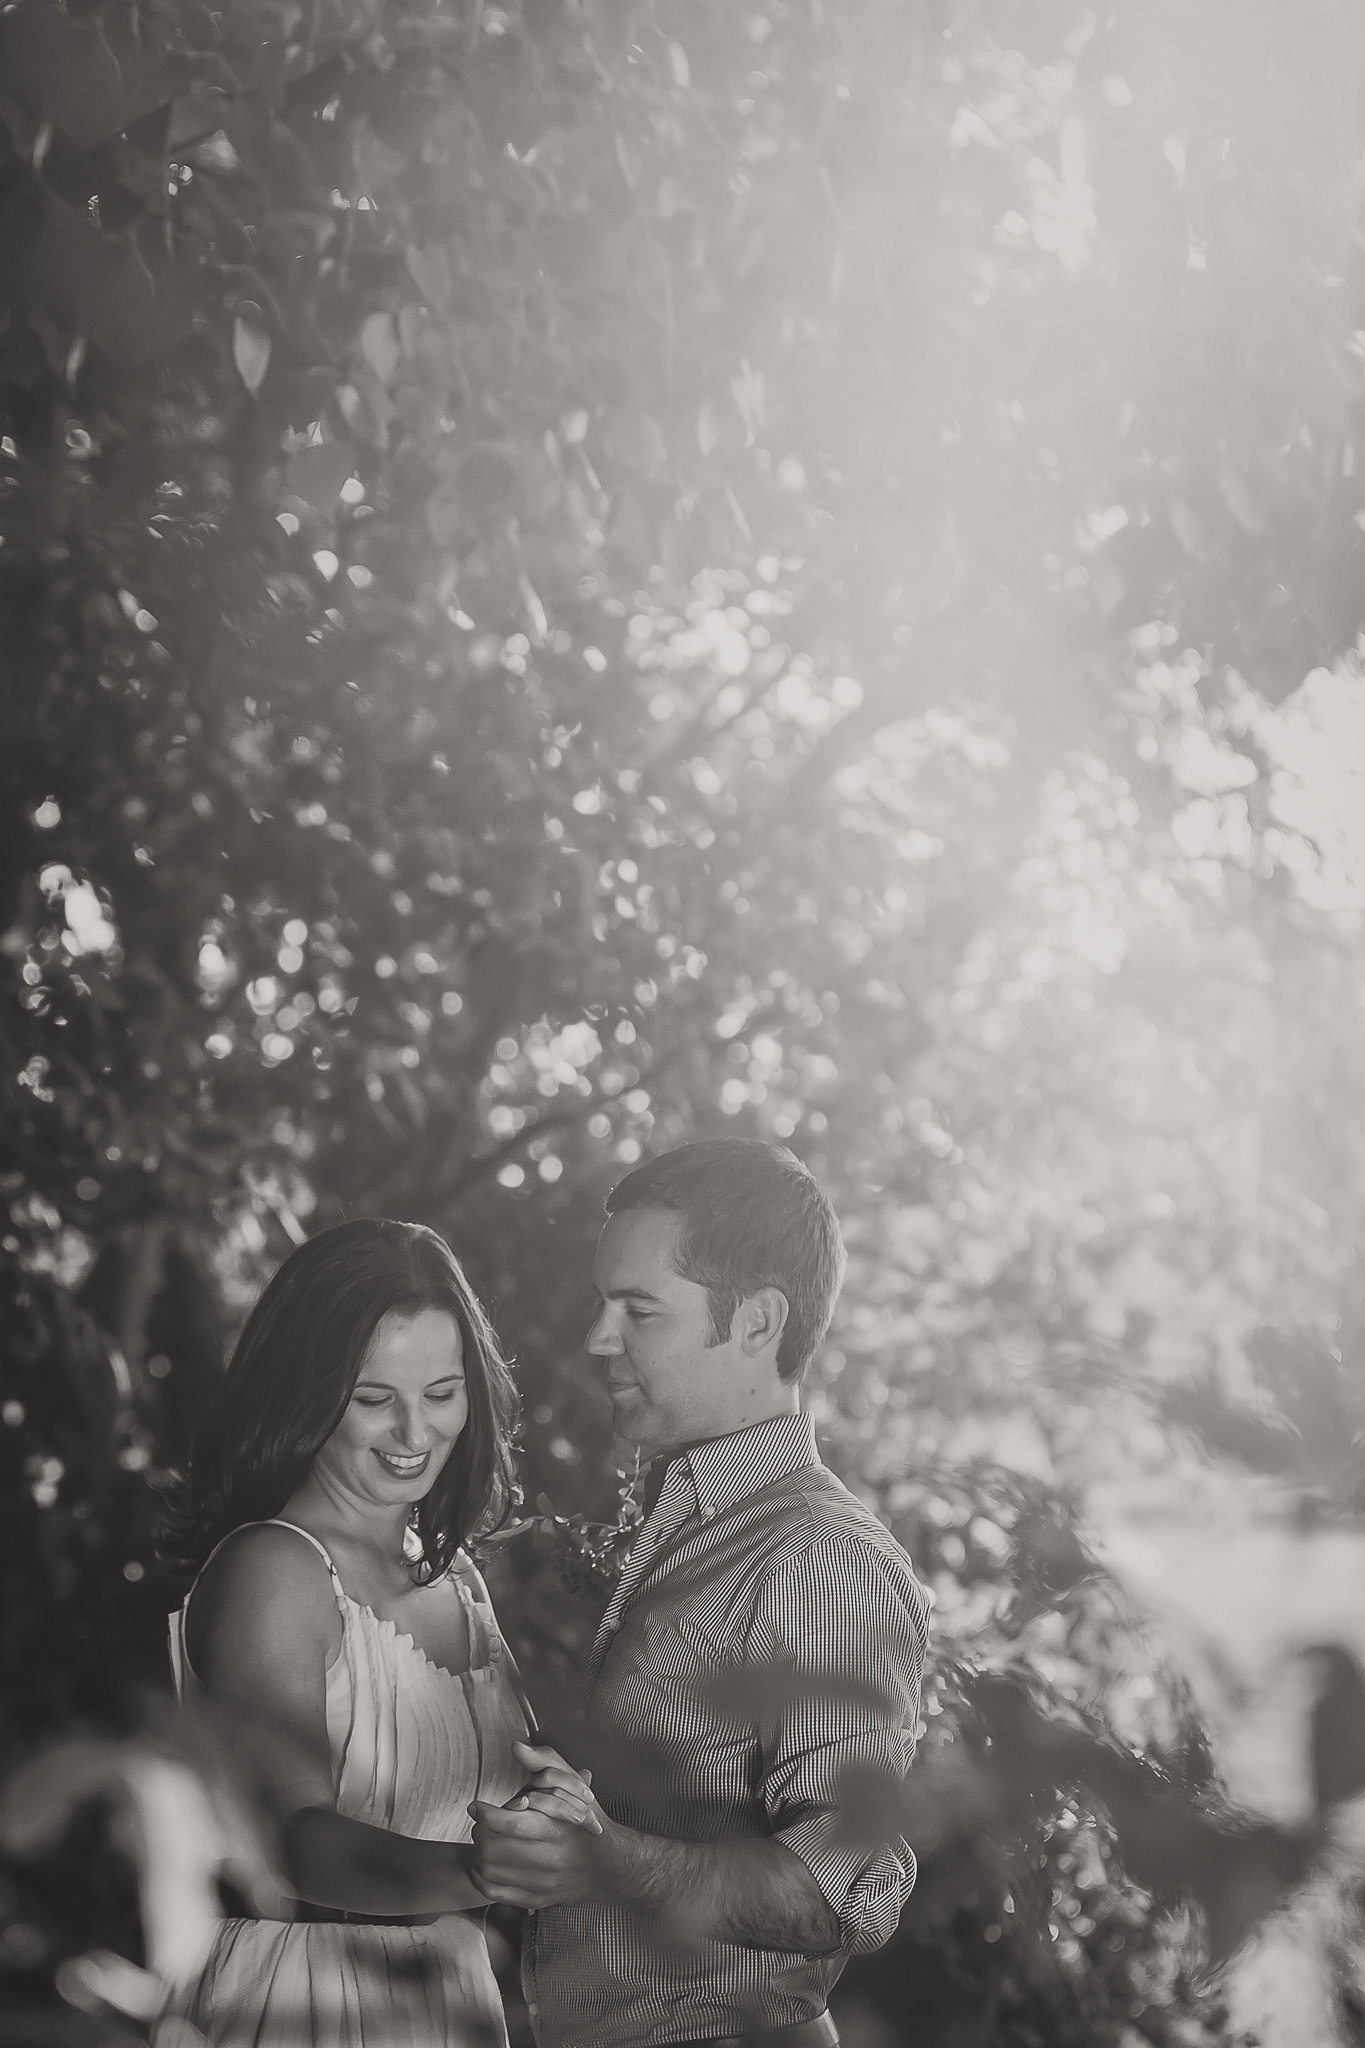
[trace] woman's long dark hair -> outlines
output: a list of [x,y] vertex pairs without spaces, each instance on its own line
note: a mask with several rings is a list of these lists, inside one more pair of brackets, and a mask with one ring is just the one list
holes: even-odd
[[469,1407],[466,1426],[415,1516],[424,1579],[444,1573],[467,1538],[502,1524],[516,1495],[511,1451],[518,1398],[490,1323],[448,1244],[425,1226],[383,1219],[360,1219],[327,1229],[291,1253],[263,1291],[236,1343],[222,1388],[195,1431],[187,1472],[170,1496],[161,1544],[167,1559],[187,1571],[198,1569],[216,1544],[237,1527],[278,1515],[337,1426],[348,1404],[378,1325],[387,1314],[410,1317],[430,1308],[450,1313],[460,1330]]

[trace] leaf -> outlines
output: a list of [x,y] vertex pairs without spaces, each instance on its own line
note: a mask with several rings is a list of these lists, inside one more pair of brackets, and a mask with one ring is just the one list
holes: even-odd
[[492,443],[481,443],[472,448],[460,463],[458,473],[458,488],[462,499],[471,507],[485,516],[505,504],[511,496],[516,480],[516,472],[510,454]]
[[764,373],[747,359],[742,359],[738,375],[731,380],[731,391],[738,411],[750,436],[756,438],[766,424],[766,381]]
[[380,311],[370,315],[362,326],[360,340],[362,352],[380,383],[386,387],[392,382],[400,356],[400,347],[393,320],[387,312]]
[[970,1684],[970,1699],[991,1738],[991,1749],[982,1759],[988,1800],[996,1804],[995,1827],[1063,1787],[1078,1785],[1108,1808],[1125,1870],[1144,1890],[1194,1896],[1205,1909],[1209,1957],[1215,1967],[1227,1959],[1259,1921],[1276,1909],[1288,1892],[1308,1875],[1323,1846],[1319,1827],[1288,1828],[1209,1808],[1193,1788],[1170,1779],[1137,1756],[1067,1720],[1043,1716],[1014,1680],[982,1675]]
[[175,59],[149,22],[140,37],[112,10],[95,23],[88,12],[74,21],[63,8],[38,6],[5,8],[0,16],[0,76],[9,92],[40,111],[43,122],[52,126],[83,153],[114,137],[170,99],[177,83]]
[[539,449],[532,447],[521,452],[516,481],[518,515],[524,522],[540,524],[561,500],[564,494],[563,480],[558,470]]
[[518,575],[518,583],[537,642],[542,645],[549,640],[549,623],[543,602],[527,575],[523,572]]
[[606,440],[612,456],[626,468],[651,478],[664,474],[668,464],[668,446],[660,422],[641,408],[632,406],[623,408],[613,415],[607,427]]
[[269,365],[272,345],[269,335],[255,323],[240,316],[235,320],[233,334],[233,356],[237,370],[249,392],[254,396],[258,393]]
[[465,529],[465,521],[461,496],[449,482],[439,484],[427,499],[424,515],[427,529],[438,546],[445,548],[453,546]]
[[[57,1987],[70,2002],[97,2011],[100,2000],[126,2016],[146,2022],[153,2020],[165,2002],[165,1985],[157,1975],[111,1951],[95,1948],[61,1965],[56,1978]],[[167,2038],[159,2027],[158,2040]]]
[[1230,462],[1225,461],[1218,467],[1218,481],[1224,500],[1240,525],[1250,534],[1259,535],[1265,531],[1266,521],[1264,512],[1246,479]]
[[360,439],[383,450],[388,444],[387,422],[394,414],[395,409],[384,388],[370,370],[366,369],[356,373],[356,381],[339,386],[335,393],[338,408],[351,431]]
[[286,474],[287,489],[321,511],[331,511],[343,486],[355,465],[350,451],[338,442],[329,442],[299,450],[291,459]]
[[426,248],[409,248],[406,259],[409,271],[428,304],[439,311],[449,303],[453,283],[449,261],[444,250],[437,246]]
[[182,95],[173,102],[164,145],[167,152],[171,153],[222,129],[228,104],[224,95],[191,93]]
[[7,1781],[0,1804],[0,1839],[9,1850],[30,1855],[52,1841],[82,1806],[101,1794],[115,1799],[114,1838],[137,1864],[143,1929],[149,1967],[167,1984],[189,1983],[200,1969],[221,1917],[215,1880],[223,1872],[267,1915],[286,1910],[267,1824],[254,1803],[261,1755],[291,1756],[275,1728],[207,1705],[164,1720],[130,1742],[75,1738],[32,1757]]
[[682,45],[677,40],[669,40],[668,51],[671,72],[675,85],[680,89],[685,90],[690,86],[691,78],[689,59]]
[[360,137],[355,147],[354,160],[357,181],[362,192],[368,195],[381,191],[395,180],[404,166],[405,158],[403,154],[391,148],[371,130],[366,130]]
[[1186,499],[1174,495],[1167,506],[1170,524],[1186,554],[1197,563],[1211,559],[1213,546],[1204,521]]
[[[28,284],[34,306],[29,320],[41,334],[38,312],[51,319],[61,346],[52,353],[59,375],[71,340],[78,334],[122,362],[141,362],[174,346],[189,325],[187,304],[176,296],[175,282],[159,266],[154,278],[144,251],[134,239],[101,234],[87,208],[68,205],[49,192],[43,196],[41,216],[34,212],[31,230],[38,238],[30,247],[37,267]],[[0,250],[0,268],[10,278],[29,254],[22,241]]]
[[1187,1385],[1172,1387],[1163,1400],[1162,1413],[1171,1422],[1192,1432],[1203,1446],[1223,1456],[1234,1458],[1252,1470],[1270,1473],[1292,1472],[1296,1462],[1296,1437],[1280,1417],[1267,1417],[1244,1405],[1228,1402],[1215,1378],[1209,1372],[1193,1375]]
[[1085,1550],[1069,1517],[1056,1504],[1037,1504],[1021,1513],[1014,1531],[1014,1557],[1021,1588],[1041,1597],[1046,1602],[1053,1602],[1095,1571],[1094,1561]]
[[1315,1809],[1320,1813],[1365,1791],[1365,1673],[1352,1653],[1339,1645],[1318,1646],[1304,1654],[1319,1667],[1322,1683],[1310,1717],[1310,1760]]
[[225,131],[220,129],[191,148],[187,153],[189,162],[198,169],[216,175],[226,176],[234,174],[241,169],[241,159]]
[[735,523],[746,543],[753,544],[753,532],[746,514],[732,486],[728,482],[724,488],[724,494]]

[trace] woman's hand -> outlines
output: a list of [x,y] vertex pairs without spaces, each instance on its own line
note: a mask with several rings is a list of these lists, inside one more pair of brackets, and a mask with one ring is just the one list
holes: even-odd
[[591,1793],[591,1772],[577,1772],[549,1745],[534,1746],[528,1742],[516,1742],[513,1751],[530,1772],[527,1784],[507,1805],[507,1811],[535,1810],[598,1835],[603,1831],[599,1808]]

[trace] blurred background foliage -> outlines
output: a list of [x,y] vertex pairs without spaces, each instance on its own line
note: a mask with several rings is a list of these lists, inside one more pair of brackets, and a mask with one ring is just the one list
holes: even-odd
[[[6,1756],[61,1726],[126,1727],[163,1674],[154,1495],[261,1276],[311,1228],[365,1210],[425,1219],[454,1242],[520,1362],[528,1493],[592,1516],[613,1504],[607,1411],[580,1349],[602,1194],[641,1153],[720,1129],[790,1141],[832,1191],[852,1252],[849,1288],[810,1393],[830,1459],[907,1540],[939,1603],[927,1750],[973,1727],[956,1673],[1012,1670],[1205,1798],[1215,1775],[1189,1691],[1080,1534],[1099,1499],[1224,1470],[1275,1477],[1304,1521],[1350,1526],[1363,1507],[1359,632],[1365,620],[1361,97],[1365,23],[1337,0],[1117,0],[771,0],[233,0],[19,0],[0,14],[0,908],[5,1357],[0,1459]],[[1199,2044],[1235,2038],[1182,1907],[1125,1874],[1103,1803],[1054,1796],[934,1862],[894,1947],[845,1979],[852,2042]],[[0,1886],[0,1967],[28,2000],[76,1948],[136,1941],[118,1861],[90,1834]],[[542,1681],[571,1665],[594,1618],[531,1536],[499,1556],[505,1617]],[[1332,1951],[1332,2026],[1360,2025],[1348,1941]]]

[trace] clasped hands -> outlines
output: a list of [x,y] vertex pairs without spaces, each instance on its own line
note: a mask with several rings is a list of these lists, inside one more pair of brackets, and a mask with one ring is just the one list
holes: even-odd
[[476,1800],[469,1808],[474,1820],[471,1880],[489,1900],[533,1910],[609,1896],[613,1888],[615,1824],[603,1814],[591,1792],[591,1772],[576,1772],[553,1748],[518,1741],[513,1752],[529,1772],[523,1790],[503,1807]]

